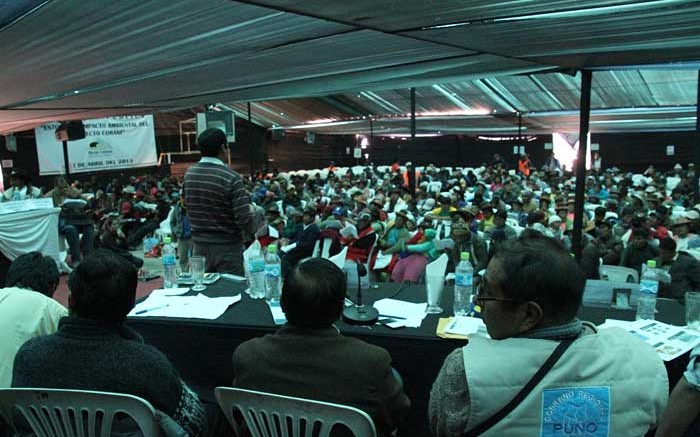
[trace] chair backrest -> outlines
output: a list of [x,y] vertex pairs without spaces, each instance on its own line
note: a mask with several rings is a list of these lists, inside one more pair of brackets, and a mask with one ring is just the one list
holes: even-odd
[[250,433],[254,437],[328,437],[334,425],[339,424],[352,431],[356,437],[376,437],[376,429],[368,414],[358,409],[349,406],[236,388],[218,387],[215,391],[216,398],[228,421],[235,430],[240,429],[240,425],[234,417],[234,412],[240,412]]
[[330,257],[330,249],[333,242],[333,238],[324,238],[322,243],[320,256],[325,259],[329,259]]
[[38,437],[110,437],[115,416],[119,413],[130,417],[139,428],[144,437],[158,437],[159,429],[154,408],[146,400],[132,395],[126,394],[91,391],[35,388],[18,388],[14,389],[0,389],[0,412],[15,430],[15,421],[17,411],[21,414],[32,429],[33,433]]
[[337,254],[330,257],[328,259],[335,264],[341,269],[343,269],[345,264],[346,256],[347,256],[348,248],[347,246],[343,246],[342,250]]
[[320,254],[320,240],[316,240],[313,251],[312,252],[312,257],[318,257]]
[[620,266],[608,265],[601,265],[599,269],[600,277],[602,278],[607,278],[607,280],[614,282],[628,282],[639,283],[639,273],[634,269]]

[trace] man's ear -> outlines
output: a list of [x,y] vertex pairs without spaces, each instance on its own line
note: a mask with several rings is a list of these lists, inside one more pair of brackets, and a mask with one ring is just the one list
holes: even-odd
[[530,301],[529,300],[521,311],[523,311],[523,316],[522,321],[520,327],[520,332],[522,333],[530,331],[536,328],[540,323],[544,317],[544,313],[539,304],[535,302]]

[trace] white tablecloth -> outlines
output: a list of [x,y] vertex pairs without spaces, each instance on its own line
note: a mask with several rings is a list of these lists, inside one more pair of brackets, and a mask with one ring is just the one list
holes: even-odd
[[58,265],[60,261],[59,253],[58,220],[61,208],[54,208],[12,213],[0,215],[0,250],[8,259],[13,260],[19,256],[28,252],[37,251],[56,260]]

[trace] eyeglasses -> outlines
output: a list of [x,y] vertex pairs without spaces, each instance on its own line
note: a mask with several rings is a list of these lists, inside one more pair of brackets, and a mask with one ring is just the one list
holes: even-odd
[[484,291],[488,289],[488,280],[484,274],[481,281],[477,287],[476,293],[474,296],[474,303],[483,309],[484,305],[483,306],[484,302],[488,301],[511,302],[526,302],[526,300],[514,298],[500,298],[494,297],[484,296]]

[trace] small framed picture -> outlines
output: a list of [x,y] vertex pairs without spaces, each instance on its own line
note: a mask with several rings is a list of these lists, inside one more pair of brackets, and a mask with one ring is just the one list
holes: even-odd
[[613,308],[624,309],[631,309],[630,303],[631,289],[619,288],[614,288],[612,296],[611,305]]

